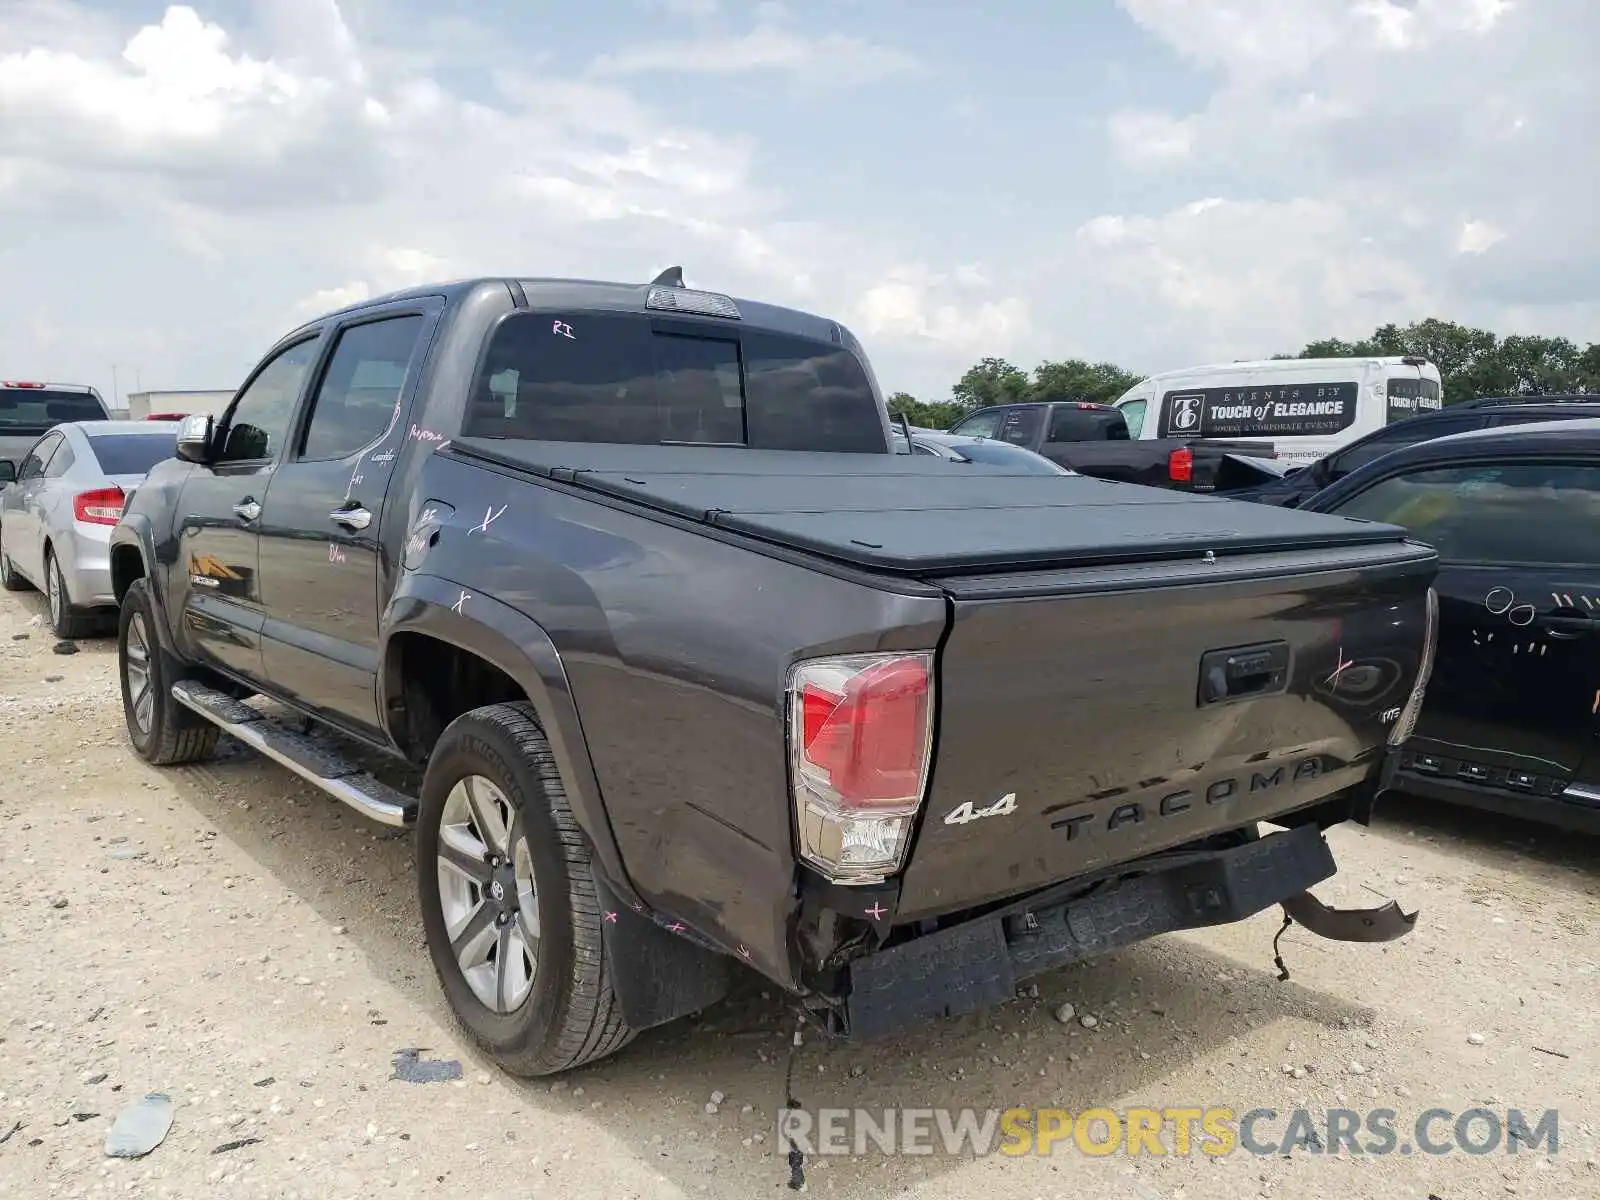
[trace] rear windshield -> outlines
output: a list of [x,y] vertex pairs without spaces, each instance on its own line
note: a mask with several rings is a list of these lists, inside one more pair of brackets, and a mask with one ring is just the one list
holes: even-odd
[[37,389],[0,387],[0,430],[13,433],[43,433],[58,423],[106,419],[107,414],[95,397],[87,393]]
[[173,456],[175,451],[175,434],[170,431],[159,433],[125,433],[90,435],[88,440],[103,472],[108,475],[146,474],[157,463]]
[[884,453],[888,448],[876,396],[862,364],[846,347],[723,323],[695,325],[621,313],[574,314],[568,319],[527,312],[507,318],[494,333],[463,423],[464,436],[602,443],[732,445],[756,448]]
[[1356,419],[1358,383],[1330,381],[1291,385],[1181,389],[1163,394],[1160,433],[1163,437],[1212,437],[1309,436],[1335,434],[1351,426]]
[[1125,417],[1115,409],[1083,408],[1075,404],[1059,404],[1052,410],[1048,441],[1057,442],[1116,440],[1128,440],[1129,434]]

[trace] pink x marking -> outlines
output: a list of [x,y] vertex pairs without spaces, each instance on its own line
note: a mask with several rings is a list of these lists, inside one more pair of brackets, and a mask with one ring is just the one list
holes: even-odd
[[683,932],[686,927],[682,922],[675,922],[667,927],[669,932],[678,933]]
[[617,923],[618,917],[618,913],[613,911],[609,911],[604,914],[604,919],[605,923]]
[[1338,664],[1327,680],[1329,686],[1336,688],[1344,670],[1354,665],[1353,660],[1348,660],[1344,658],[1341,645],[1338,654]]
[[874,905],[870,908],[865,910],[865,914],[875,921],[879,920],[886,914],[887,910],[883,908],[880,902],[875,901]]

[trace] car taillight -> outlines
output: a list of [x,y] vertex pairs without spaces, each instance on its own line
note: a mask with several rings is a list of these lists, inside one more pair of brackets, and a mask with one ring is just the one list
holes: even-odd
[[101,525],[116,525],[120,519],[123,511],[125,496],[120,488],[113,487],[80,493],[74,499],[74,515],[78,522]]
[[1193,454],[1189,448],[1183,447],[1172,451],[1169,455],[1168,464],[1170,481],[1187,483],[1192,481],[1193,473]]
[[801,856],[834,882],[848,884],[878,883],[901,867],[915,816],[923,801],[930,766],[934,693],[932,653],[889,653],[818,659],[799,663],[791,673],[788,689],[791,780]]
[[1436,655],[1438,635],[1438,601],[1436,589],[1430,587],[1426,595],[1424,640],[1417,678],[1407,702],[1388,736],[1388,745],[1399,746],[1411,737],[1423,707]]

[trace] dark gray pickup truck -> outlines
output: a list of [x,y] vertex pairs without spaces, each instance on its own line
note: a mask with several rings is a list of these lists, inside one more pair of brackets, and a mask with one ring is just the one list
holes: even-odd
[[[1104,482],[892,453],[883,398],[856,339],[835,321],[683,287],[670,273],[649,285],[499,278],[418,289],[336,312],[293,331],[270,351],[220,418],[189,417],[175,451],[133,495],[113,539],[125,715],[133,747],[157,765],[200,759],[225,731],[378,821],[414,828],[425,937],[447,998],[469,1034],[512,1073],[552,1074],[618,1050],[636,1032],[714,1003],[742,968],[762,973],[833,1030],[864,1035],[1010,998],[1019,979],[1166,931],[1239,920],[1278,904],[1317,933],[1359,941],[1400,937],[1414,919],[1394,906],[1339,914],[1306,891],[1336,871],[1322,830],[1366,815],[1422,698],[1434,636],[1434,554],[1392,527]],[[350,741],[425,768],[418,796],[396,791],[336,749]]]

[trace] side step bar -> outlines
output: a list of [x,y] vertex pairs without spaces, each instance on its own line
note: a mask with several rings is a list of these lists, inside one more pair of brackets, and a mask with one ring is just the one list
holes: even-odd
[[415,823],[418,801],[380,781],[367,771],[242,702],[191,681],[180,681],[171,688],[173,698],[244,744],[284,766],[367,817],[388,826],[405,827]]

